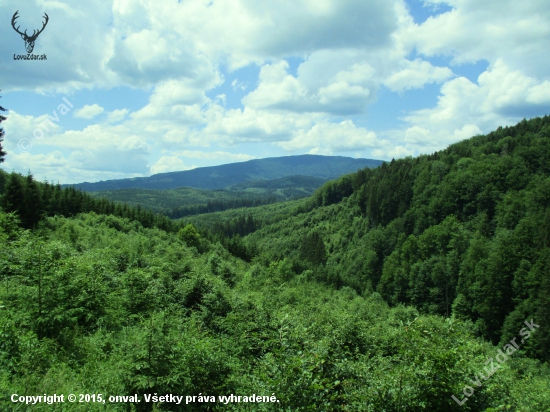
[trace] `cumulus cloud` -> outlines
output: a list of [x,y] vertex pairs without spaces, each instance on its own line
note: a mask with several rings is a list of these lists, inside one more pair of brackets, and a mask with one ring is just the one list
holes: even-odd
[[113,147],[92,148],[85,151],[79,150],[73,150],[70,156],[70,161],[79,165],[79,169],[84,170],[88,170],[94,172],[101,171],[106,172],[110,171],[131,174],[145,174],[149,172],[147,166],[148,156],[146,151],[131,149],[122,149],[112,146]]
[[410,148],[405,145],[398,145],[394,146],[392,145],[388,145],[382,148],[376,149],[371,151],[372,156],[376,158],[376,159],[387,160],[400,158],[413,155],[415,154],[415,150]]
[[[82,130],[65,130],[48,115],[36,117],[30,116],[22,116],[15,112],[10,112],[9,118],[6,124],[6,147],[9,152],[5,165],[20,171],[33,170],[48,176],[56,175],[52,171],[57,169],[59,177],[63,176],[71,182],[75,182],[76,177],[85,175],[85,171],[91,176],[107,176],[110,170],[114,175],[130,177],[146,174],[150,171],[147,166],[150,150],[146,140],[146,135],[134,133],[127,125],[120,125],[114,126],[99,124],[91,125]],[[23,138],[30,143],[29,153],[22,153],[19,143]]]
[[337,124],[331,123],[323,123],[317,124],[310,128],[297,131],[291,140],[277,144],[287,151],[293,151],[307,149],[310,154],[332,154],[336,152],[344,152],[349,151],[362,150],[368,147],[376,147],[380,144],[375,133],[359,127],[355,126],[351,120],[347,120]]
[[111,164],[102,170],[95,167],[91,169],[83,162],[89,154],[85,154],[77,152],[66,157],[61,151],[57,150],[45,154],[35,153],[34,148],[29,152],[22,152],[15,151],[9,154],[4,164],[7,171],[11,169],[25,172],[30,170],[38,180],[46,179],[50,181],[59,182],[63,184],[87,181],[92,182],[102,180],[143,176],[144,170],[140,169],[136,172],[127,169],[119,170]]
[[32,27],[40,27],[43,13],[48,12],[50,22],[37,39],[33,54],[47,54],[47,60],[37,61],[30,65],[28,61],[15,61],[10,57],[14,54],[23,54],[23,40],[13,30],[9,24],[0,25],[0,35],[3,40],[2,50],[6,57],[0,60],[0,69],[5,85],[4,90],[35,90],[44,91],[53,90],[67,92],[76,87],[113,84],[112,73],[105,69],[104,64],[112,49],[113,37],[113,30],[109,28],[112,1],[105,1],[99,8],[97,4],[87,3],[75,8],[61,1],[43,3],[42,1],[35,0],[23,3],[5,2],[0,3],[0,16],[11,16],[18,8],[22,27],[27,27],[32,31]]
[[403,67],[400,71],[393,73],[384,81],[384,85],[388,87],[391,91],[402,92],[408,89],[420,88],[429,83],[440,83],[448,79],[453,76],[452,70],[447,67],[436,67],[426,61],[425,61],[418,58],[413,61],[407,60],[403,60],[401,64]]
[[232,87],[234,91],[239,90],[243,91],[247,89],[248,85],[246,82],[239,82],[238,79],[234,79],[231,84]]
[[[22,26],[31,27],[40,23],[43,9],[50,15],[50,23],[37,42],[35,53],[47,53],[48,60],[38,62],[10,61],[11,53],[22,53],[22,40],[7,24],[0,27],[6,59],[0,59],[0,70],[6,85],[3,91],[30,90],[47,95],[53,92],[76,93],[83,89],[104,89],[118,98],[118,91],[136,87],[149,93],[149,102],[140,106],[126,101],[116,110],[94,104],[75,110],[74,116],[98,122],[80,130],[70,130],[71,121],[47,123],[48,115],[36,116],[11,111],[6,127],[5,147],[14,154],[10,164],[26,170],[32,161],[38,169],[74,180],[87,175],[92,179],[124,177],[187,168],[180,157],[214,161],[245,160],[255,157],[241,148],[263,143],[291,153],[352,153],[388,158],[433,151],[455,141],[530,117],[550,112],[550,67],[546,51],[550,42],[550,9],[541,1],[424,0],[425,5],[449,4],[452,9],[416,25],[404,0],[312,0],[260,3],[254,0],[161,2],[150,0],[106,0],[100,4],[84,3],[77,10],[63,0],[52,2],[32,0],[19,6]],[[381,93],[400,93],[400,99],[428,84],[440,84],[440,95],[435,106],[403,113],[403,127],[397,124],[390,130],[373,129],[369,110]],[[453,73],[455,66],[485,60],[490,67],[474,81]],[[32,139],[33,149],[26,154],[17,151],[20,139]],[[0,3],[0,14],[7,16],[15,11],[13,1]],[[39,140],[33,133],[44,124],[49,125]],[[442,66],[446,56],[451,58],[449,67]],[[159,159],[149,169],[150,158]],[[235,76],[230,71],[245,68]]]
[[[375,49],[383,47],[391,42],[391,35],[397,24],[393,1],[375,0],[367,2],[359,0],[352,0],[344,2],[335,0],[327,0],[311,1],[307,1],[284,4],[270,2],[267,8],[269,19],[261,28],[263,36],[259,36],[255,48],[276,56],[286,55],[296,53],[310,53],[316,50],[327,49],[356,48],[371,48]],[[266,16],[266,5],[248,0],[247,4],[255,13],[262,12]]]
[[546,2],[534,0],[518,2],[513,0],[485,1],[470,0],[424,0],[428,4],[445,3],[452,6],[452,10],[429,19],[421,25],[412,25],[402,31],[401,41],[417,48],[418,52],[427,56],[444,55],[451,56],[455,64],[476,62],[483,59],[493,63],[499,58],[512,69],[520,69],[526,74],[532,76],[550,76],[550,68],[547,57],[550,40],[550,9]]
[[240,154],[221,151],[208,152],[196,150],[183,150],[173,154],[183,157],[197,159],[215,159],[237,161],[245,161],[254,159],[256,157],[246,154]]
[[480,75],[476,84],[463,77],[456,78],[445,83],[442,87],[437,107],[415,111],[404,117],[407,122],[415,125],[407,130],[417,137],[418,143],[426,142],[426,139],[418,139],[418,130],[430,130],[429,136],[431,140],[447,143],[470,137],[475,134],[489,131],[501,125],[512,124],[524,117],[540,115],[550,112],[550,94],[546,93],[549,87],[549,81],[541,82],[527,76],[516,70],[510,70],[500,59],[493,65]]
[[[374,70],[367,62],[354,62],[355,58],[337,59],[348,53],[324,52],[319,52],[300,65],[297,78],[288,73],[289,64],[285,60],[263,66],[260,72],[258,87],[242,99],[245,105],[255,109],[282,110],[300,113],[307,112],[315,112],[336,115],[346,115],[360,113],[366,109],[367,104],[374,100],[376,84],[373,80]],[[339,59],[341,65],[325,65],[326,60]],[[322,75],[307,76],[312,71],[324,72]]]
[[85,106],[81,108],[76,110],[74,114],[74,117],[78,118],[91,119],[104,112],[104,108],[96,104],[92,104],[94,105],[85,105]]
[[119,109],[115,110],[112,110],[114,111],[108,113],[107,122],[110,123],[114,123],[118,122],[122,120],[128,115],[129,111],[128,109]]
[[[133,120],[149,124],[153,122],[158,125],[161,122],[165,122],[169,129],[174,123],[182,125],[194,125],[203,123],[205,115],[203,109],[203,105],[211,103],[210,99],[206,97],[204,89],[195,85],[194,82],[186,79],[179,79],[177,80],[169,80],[159,83],[155,88],[150,98],[148,105],[137,111],[131,114]],[[219,78],[209,80],[216,82],[207,88],[209,88],[220,82]]]
[[248,141],[257,142],[270,142],[282,140],[286,140],[291,137],[292,130],[306,126],[311,124],[313,117],[279,113],[262,110],[256,110],[246,107],[242,110],[238,109],[232,109],[217,113],[209,119],[208,124],[199,133],[205,136],[218,136],[218,142],[225,138],[227,143],[232,144],[238,142],[244,142]]
[[[1,125],[5,130],[5,135],[3,145],[9,152],[17,150],[18,142],[23,139],[35,140],[34,133],[35,130],[41,128],[40,125],[46,122],[51,131],[54,127],[56,130],[59,126],[54,123],[54,126],[50,126],[50,122],[47,122],[47,114],[39,117],[35,117],[28,115],[22,115],[15,111],[10,110],[8,120]],[[44,137],[44,131],[40,136],[40,137]]]
[[[48,60],[42,64],[27,65],[1,60],[0,67],[12,89],[32,87],[49,88],[109,86],[121,83],[136,86],[148,87],[164,80],[180,78],[193,79],[217,76],[220,63],[235,68],[292,55],[303,56],[322,49],[360,48],[379,49],[391,43],[391,34],[397,26],[395,4],[399,1],[375,0],[371,1],[353,0],[342,2],[337,0],[307,1],[290,3],[270,2],[262,5],[250,0],[234,0],[230,2],[208,2],[201,0],[174,2],[108,0],[97,4],[87,3],[76,9],[61,1],[44,4],[38,0],[34,0],[20,6],[21,19],[31,27],[39,23],[45,6],[50,16],[50,23],[37,42],[37,52],[48,54]],[[0,28],[8,54],[22,49],[22,41],[7,24]],[[5,2],[0,7],[0,14],[11,16],[13,5]]]
[[150,168],[152,174],[163,173],[177,171],[189,170],[194,167],[187,167],[184,163],[179,157],[175,156],[163,156]]

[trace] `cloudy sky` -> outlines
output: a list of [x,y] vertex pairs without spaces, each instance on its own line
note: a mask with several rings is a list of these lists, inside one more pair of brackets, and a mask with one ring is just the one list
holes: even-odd
[[[550,10],[548,0],[155,0],[108,0],[85,2],[74,0],[0,0],[0,104],[9,110],[4,146],[8,153],[2,168],[25,173],[29,170],[38,178],[70,183],[141,176],[259,158],[310,153],[381,159],[385,160],[440,150],[449,144],[527,118],[550,114]],[[12,15],[19,10],[16,26],[29,34],[42,27],[44,12],[50,17],[47,25],[36,41],[33,54],[46,55],[48,60],[15,60],[16,56],[26,54],[25,43],[11,26]]]

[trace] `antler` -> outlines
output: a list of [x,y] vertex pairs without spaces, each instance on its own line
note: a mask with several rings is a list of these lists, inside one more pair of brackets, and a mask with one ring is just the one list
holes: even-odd
[[25,33],[20,32],[19,29],[20,26],[19,26],[16,28],[15,26],[16,20],[19,16],[18,15],[18,11],[16,11],[13,16],[12,19],[11,24],[12,22],[12,26],[16,32],[23,36],[27,36],[26,31],[25,29]]
[[35,38],[43,31],[47,24],[49,20],[47,13],[44,13],[45,23],[44,21],[43,26],[35,35],[33,30],[33,36],[31,37]]

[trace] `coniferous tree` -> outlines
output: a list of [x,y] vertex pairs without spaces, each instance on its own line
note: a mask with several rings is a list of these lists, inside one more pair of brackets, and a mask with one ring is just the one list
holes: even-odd
[[20,213],[23,225],[27,228],[35,228],[42,216],[42,201],[39,189],[30,171],[26,177],[25,186],[23,207]]
[[51,215],[61,214],[61,194],[62,190],[60,185],[59,182],[54,186],[52,197],[50,199],[49,204],[50,208],[49,213]]
[[42,206],[44,211],[48,216],[50,213],[50,200],[52,196],[54,190],[53,185],[52,185],[45,179],[41,186],[40,185],[41,190]]
[[[5,133],[3,129],[3,128],[0,127],[0,162],[1,164],[4,160],[5,155],[7,154],[3,149],[2,145],[3,139]],[[8,119],[6,117],[0,114],[0,125],[4,120]],[[4,112],[7,111],[6,109],[1,106],[0,107],[0,112]]]
[[9,177],[9,174],[1,170],[0,171],[0,197],[4,192],[7,181]]
[[8,213],[13,212],[17,212],[20,216],[24,201],[25,196],[24,191],[24,187],[19,174],[12,172],[9,177],[5,189],[5,191],[1,199],[1,204],[4,211]]

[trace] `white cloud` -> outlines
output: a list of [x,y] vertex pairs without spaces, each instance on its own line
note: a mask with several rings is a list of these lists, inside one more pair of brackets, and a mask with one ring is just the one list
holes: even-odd
[[411,46],[415,46],[419,52],[427,56],[442,55],[451,55],[455,64],[486,60],[493,63],[500,58],[511,70],[520,69],[526,74],[532,76],[550,76],[550,68],[548,61],[548,44],[550,44],[550,9],[546,1],[534,0],[525,0],[520,2],[513,0],[484,1],[474,0],[426,0],[425,3],[446,3],[452,6],[452,10],[429,19],[420,26],[410,26],[402,32],[401,40]]
[[[297,78],[288,74],[289,64],[284,60],[276,63],[263,66],[259,76],[260,81],[257,89],[245,96],[242,101],[246,105],[255,109],[280,110],[291,111],[299,113],[308,112],[326,113],[336,115],[354,114],[363,112],[368,104],[374,100],[374,95],[377,87],[374,79],[375,71],[368,63],[360,61],[360,56],[353,56],[348,53],[326,51],[313,54],[308,60],[300,65]],[[307,76],[312,71],[323,73],[322,75]],[[341,64],[325,64],[327,60],[337,61]]]
[[291,54],[308,54],[316,50],[350,48],[369,48],[376,49],[389,44],[392,31],[396,28],[396,14],[393,1],[375,0],[367,2],[360,0],[351,0],[343,2],[338,0],[308,1],[289,3],[285,4],[276,2],[261,5],[253,0],[249,0],[245,2],[254,13],[261,13],[268,18],[261,27],[261,35],[256,36],[256,41],[250,46],[276,57]]
[[148,152],[143,150],[133,148],[123,148],[112,146],[113,147],[93,148],[86,150],[73,150],[69,158],[71,162],[77,165],[79,169],[94,172],[102,171],[106,172],[110,171],[127,174],[147,174],[149,171],[147,167]]
[[216,95],[214,99],[214,102],[219,105],[224,107],[226,106],[227,98],[226,94],[222,94]]
[[40,24],[43,11],[47,12],[50,18],[49,23],[37,39],[33,53],[47,55],[47,60],[39,61],[29,64],[25,61],[15,61],[7,57],[24,52],[23,41],[13,30],[9,24],[0,25],[0,36],[3,40],[3,52],[6,58],[0,59],[0,68],[5,84],[10,85],[4,90],[54,90],[67,92],[75,87],[100,86],[112,83],[112,73],[105,70],[104,63],[112,49],[113,37],[113,30],[108,27],[111,16],[111,1],[106,1],[100,6],[91,3],[83,4],[75,8],[61,1],[43,3],[42,1],[36,0],[22,3],[9,1],[0,3],[0,15],[9,16],[18,8],[22,27],[32,28]]
[[515,124],[524,117],[530,117],[550,112],[549,81],[540,82],[531,77],[526,76],[517,70],[511,71],[500,59],[480,75],[476,84],[463,77],[450,80],[442,86],[437,106],[433,108],[416,110],[403,118],[411,125],[405,132],[405,141],[416,146],[417,149],[423,148],[424,152],[440,149],[446,145],[479,134],[488,132],[500,126]]
[[189,170],[195,167],[187,167],[184,163],[179,157],[175,156],[163,156],[150,168],[152,174],[164,173],[168,172]]
[[223,139],[229,144],[248,141],[259,142],[286,140],[290,138],[293,130],[305,127],[312,124],[313,116],[302,116],[294,114],[286,114],[252,109],[246,106],[244,110],[236,109],[231,109],[224,112],[218,112],[215,117],[210,118],[208,123],[204,129],[197,133],[205,137],[212,136],[220,143]]
[[[240,148],[268,143],[290,152],[333,153],[365,153],[386,158],[437,150],[454,141],[529,117],[550,112],[550,68],[547,50],[550,43],[550,10],[542,0],[516,2],[509,0],[424,0],[426,4],[448,3],[453,9],[416,25],[403,0],[304,0],[297,2],[258,2],[254,0],[161,2],[150,0],[107,0],[74,8],[64,0],[49,2],[34,0],[18,5],[24,28],[39,24],[44,7],[51,17],[49,25],[37,41],[36,53],[48,53],[47,61],[27,62],[10,60],[11,53],[23,53],[23,41],[7,24],[0,27],[6,59],[0,59],[0,71],[9,90],[30,90],[48,95],[53,91],[77,93],[82,89],[110,89],[113,94],[132,86],[150,92],[149,102],[141,107],[131,102],[98,118],[105,110],[96,104],[77,109],[73,116],[100,121],[81,130],[70,130],[71,120],[51,123],[38,141],[32,133],[43,125],[48,116],[30,116],[12,111],[6,125],[6,148],[14,154],[11,162],[26,171],[25,161],[49,173],[55,170],[66,179],[126,177],[148,173],[150,160],[164,154],[150,169],[157,171],[185,167],[180,156],[206,160],[246,160],[255,156]],[[406,113],[402,117],[406,124],[399,130],[378,130],[371,127],[372,117],[356,118],[370,112],[382,85],[406,99],[408,90],[441,83],[437,105]],[[475,82],[455,75],[459,64],[486,60],[490,66]],[[18,153],[17,143],[25,137],[34,144],[30,154]],[[0,15],[12,15],[15,3],[11,0],[0,3]],[[437,66],[429,57],[451,56],[451,67]],[[229,71],[247,66],[231,84],[224,84],[226,77],[235,78]],[[234,105],[246,89],[241,108]],[[259,67],[259,82],[252,76]]]
[[[120,83],[133,86],[147,87],[169,79],[195,79],[219,75],[219,65],[229,65],[230,69],[290,56],[305,56],[317,50],[328,49],[355,48],[380,49],[391,43],[391,35],[397,26],[395,5],[400,0],[351,0],[343,2],[338,0],[258,3],[252,0],[215,1],[193,0],[178,2],[107,0],[97,4],[87,3],[75,9],[62,0],[45,4],[40,0],[35,0],[19,5],[21,19],[30,25],[39,24],[40,11],[46,8],[50,15],[50,23],[37,42],[36,52],[48,54],[48,60],[40,64],[15,64],[6,60],[0,61],[0,69],[11,89],[41,88],[45,90],[79,87],[112,86]],[[23,51],[23,43],[9,25],[3,25],[0,30],[8,55]],[[5,1],[0,7],[0,15],[12,15],[14,4]]]
[[115,123],[119,122],[124,119],[128,115],[129,111],[128,109],[117,109],[110,112],[108,113],[107,122],[110,123]]
[[518,108],[516,116],[521,117],[522,106],[539,105],[543,107],[550,108],[550,81],[539,82],[534,78],[524,75],[520,70],[512,70],[499,58],[491,69],[481,74],[478,79],[479,87],[486,99],[484,109],[513,114],[514,108]]
[[278,105],[300,105],[299,101],[306,98],[307,91],[302,87],[297,79],[286,72],[289,67],[288,63],[284,60],[275,64],[271,64],[263,66],[259,75],[260,82],[258,88],[243,98],[243,103],[252,108],[263,108],[278,107]]
[[77,152],[67,157],[63,155],[61,151],[56,150],[45,154],[34,154],[34,147],[30,152],[22,153],[17,151],[9,153],[4,164],[7,171],[12,169],[23,172],[30,170],[39,181],[45,178],[50,181],[59,182],[63,184],[70,183],[77,183],[85,181],[90,181],[90,182],[102,180],[143,176],[144,171],[133,172],[126,169],[121,171],[114,168],[112,164],[106,163],[107,167],[103,170],[94,167],[93,169],[87,168],[83,162],[89,154],[85,154]]
[[78,118],[91,119],[104,112],[104,108],[96,104],[92,104],[94,105],[86,105],[83,107],[75,111],[74,116],[74,117]]
[[409,147],[400,145],[392,146],[388,145],[388,146],[379,149],[375,149],[371,151],[371,155],[377,159],[388,160],[395,158],[400,158],[413,155],[415,154],[415,151]]
[[203,151],[195,150],[183,150],[173,153],[176,155],[183,157],[197,159],[215,159],[237,161],[245,161],[254,159],[256,157],[246,154],[239,154],[222,151],[207,152]]
[[308,150],[312,154],[332,154],[336,152],[355,151],[378,146],[383,143],[378,140],[376,134],[363,128],[355,126],[351,120],[346,120],[338,124],[332,123],[323,123],[317,124],[309,129],[303,129],[296,132],[291,140],[279,143],[277,144],[287,151]]
[[428,62],[418,58],[413,61],[405,60],[402,61],[403,68],[399,71],[391,74],[384,82],[384,83],[390,90],[400,92],[409,89],[420,88],[429,83],[440,83],[448,79],[454,75],[448,67],[437,67],[433,66]]
[[[50,131],[59,127],[54,123],[53,128],[47,120],[47,114],[36,118],[32,116],[19,114],[16,111],[10,110],[8,120],[4,123],[1,124],[5,131],[4,141],[3,144],[6,149],[11,152],[12,151],[17,150],[18,142],[23,139],[35,140],[34,131],[39,128],[42,130],[41,125],[45,121]],[[42,134],[45,135],[44,131]]]
[[[154,90],[150,98],[148,105],[137,111],[131,114],[132,119],[143,124],[144,128],[152,122],[157,126],[164,122],[163,130],[171,130],[176,124],[183,125],[195,125],[203,123],[205,114],[203,110],[203,106],[211,103],[210,99],[206,97],[204,88],[189,79],[180,79],[178,80],[169,80],[159,83]],[[206,87],[211,88],[221,83],[221,78],[216,77],[207,80],[213,82]]]
[[[107,176],[110,170],[114,176],[134,177],[132,176],[147,174],[149,170],[147,166],[150,151],[145,134],[141,135],[134,133],[127,125],[118,125],[114,126],[98,124],[91,125],[80,131],[76,130],[63,130],[61,122],[48,121],[48,115],[36,117],[19,115],[15,112],[10,112],[9,121],[6,122],[6,147],[9,153],[6,159],[6,166],[15,168],[20,171],[31,170],[50,176],[64,177],[64,182],[75,182],[78,176]],[[22,153],[18,145],[22,138],[31,145],[29,153]],[[54,152],[56,161],[51,160]]]
[[248,85],[247,82],[239,82],[238,79],[234,79],[231,84],[232,87],[234,91],[239,90],[243,91],[247,89]]

